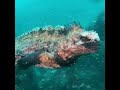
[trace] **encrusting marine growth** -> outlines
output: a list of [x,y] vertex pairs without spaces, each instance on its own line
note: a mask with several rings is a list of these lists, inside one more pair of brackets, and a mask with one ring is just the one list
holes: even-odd
[[59,68],[73,64],[77,59],[80,56],[84,54],[92,53],[97,51],[98,47],[98,43],[100,39],[98,35],[94,30],[88,31],[84,30],[81,26],[81,25],[75,22],[67,26],[59,26],[61,25],[53,26],[49,25],[44,27],[37,27],[30,31],[22,35],[15,40],[15,65],[19,65],[21,67],[28,67],[33,65],[46,68]]

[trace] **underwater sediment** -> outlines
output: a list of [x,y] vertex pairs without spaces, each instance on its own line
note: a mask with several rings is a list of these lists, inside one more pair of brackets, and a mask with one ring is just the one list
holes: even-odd
[[26,68],[33,65],[40,67],[49,68],[60,68],[62,67],[71,65],[71,64],[76,62],[77,58],[82,55],[90,53],[93,53],[97,51],[100,39],[97,32],[93,30],[89,31],[84,30],[81,26],[81,25],[75,22],[67,26],[66,25],[64,26],[59,25],[55,26],[49,25],[42,27],[38,27],[34,28],[30,31],[22,35],[15,40],[15,65],[19,65],[20,67],[24,67]]

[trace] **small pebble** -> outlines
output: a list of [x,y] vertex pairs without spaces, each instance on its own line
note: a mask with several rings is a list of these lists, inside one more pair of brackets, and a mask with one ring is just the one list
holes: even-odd
[[91,86],[90,85],[86,85],[86,88],[91,88]]
[[84,83],[83,83],[78,87],[83,87],[84,85]]

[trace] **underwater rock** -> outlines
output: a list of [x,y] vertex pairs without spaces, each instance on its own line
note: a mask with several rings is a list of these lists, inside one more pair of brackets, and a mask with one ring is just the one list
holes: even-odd
[[60,68],[66,66],[68,66],[74,63],[76,63],[75,62],[79,56],[90,53],[93,53],[97,51],[100,39],[98,35],[99,34],[94,31],[87,31],[82,28],[81,28],[80,24],[78,24],[75,22],[67,26],[59,26],[61,25],[55,26],[50,25],[43,27],[38,27],[33,29],[27,33],[24,34],[17,38],[16,37],[15,44],[15,65],[19,65],[21,67],[29,67],[33,65],[40,67],[49,68]]
[[105,12],[104,11],[100,12],[100,13],[97,17],[94,23],[89,25],[88,26],[87,30],[92,30],[92,29],[96,31],[98,34],[99,32],[99,36],[102,41],[105,40]]

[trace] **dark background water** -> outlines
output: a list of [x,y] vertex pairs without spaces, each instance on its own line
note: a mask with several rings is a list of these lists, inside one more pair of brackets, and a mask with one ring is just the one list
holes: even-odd
[[61,69],[49,69],[34,67],[34,66],[24,70],[18,69],[16,66],[15,75],[15,89],[18,90],[70,90],[105,90],[105,38],[105,8],[104,4],[105,4],[104,0],[16,0],[15,13],[15,22],[16,36],[18,36],[25,32],[30,30],[35,27],[40,26],[49,25],[62,25],[71,23],[72,21],[76,21],[80,22],[83,27],[88,30],[93,30],[97,31],[101,39],[99,49],[96,53],[83,56],[79,57],[79,58],[75,64],[70,67],[66,67]]

